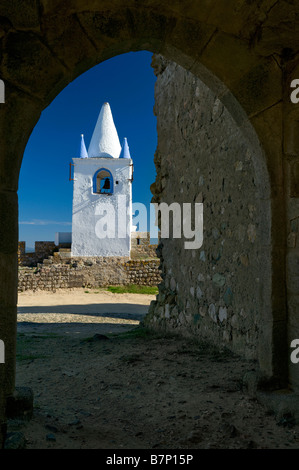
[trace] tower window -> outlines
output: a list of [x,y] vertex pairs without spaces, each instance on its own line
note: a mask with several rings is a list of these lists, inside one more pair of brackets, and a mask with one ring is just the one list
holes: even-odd
[[93,192],[99,194],[113,194],[113,179],[112,175],[110,171],[106,169],[99,169],[95,174],[93,180]]

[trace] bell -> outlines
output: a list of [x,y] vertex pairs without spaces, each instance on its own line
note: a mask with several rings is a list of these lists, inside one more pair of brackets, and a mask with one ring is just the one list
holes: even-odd
[[102,189],[108,189],[106,190],[110,189],[110,182],[109,178],[106,178]]

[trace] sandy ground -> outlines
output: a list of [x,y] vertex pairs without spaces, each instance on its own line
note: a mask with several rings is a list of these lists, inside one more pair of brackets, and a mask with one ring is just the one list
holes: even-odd
[[103,334],[123,332],[137,326],[147,312],[149,304],[156,297],[142,294],[114,294],[110,292],[98,289],[89,290],[83,289],[58,290],[56,293],[39,291],[35,292],[28,291],[19,294],[18,309],[18,332],[31,331],[56,332],[81,336],[88,334],[94,334],[95,328]]
[[138,326],[154,296],[130,294],[115,294],[99,291],[86,293],[81,288],[73,291],[24,293],[19,295],[17,362],[17,385],[31,387],[34,392],[34,416],[29,423],[11,422],[8,430],[21,430],[26,437],[28,449],[184,449],[299,448],[299,427],[290,423],[279,423],[258,403],[248,397],[242,386],[244,372],[254,369],[255,364],[243,360],[225,351],[220,352],[204,345],[181,338],[148,334]]

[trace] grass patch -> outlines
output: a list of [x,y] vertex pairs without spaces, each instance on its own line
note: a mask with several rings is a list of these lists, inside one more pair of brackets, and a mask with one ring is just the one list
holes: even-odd
[[158,293],[158,287],[154,286],[147,286],[139,285],[131,284],[133,285],[121,286],[108,286],[107,289],[109,292],[116,293],[127,293],[138,294],[157,295]]
[[142,327],[138,327],[131,330],[122,333],[118,333],[110,334],[108,336],[113,338],[114,337],[121,339],[128,339],[147,338],[152,337],[152,333],[148,330]]
[[112,339],[128,341],[131,340],[135,341],[142,340],[148,341],[166,339],[173,339],[177,336],[170,333],[155,331],[149,329],[143,326],[137,326],[137,327],[125,332],[121,333],[116,333],[108,334],[107,336]]

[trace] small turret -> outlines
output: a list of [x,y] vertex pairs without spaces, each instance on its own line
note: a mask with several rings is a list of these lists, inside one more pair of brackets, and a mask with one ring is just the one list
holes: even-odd
[[79,157],[82,158],[88,158],[88,154],[86,148],[84,139],[84,135],[82,133],[81,135],[81,139],[80,148]]
[[122,149],[119,157],[120,158],[132,159],[131,158],[130,152],[127,140],[127,138],[124,138]]

